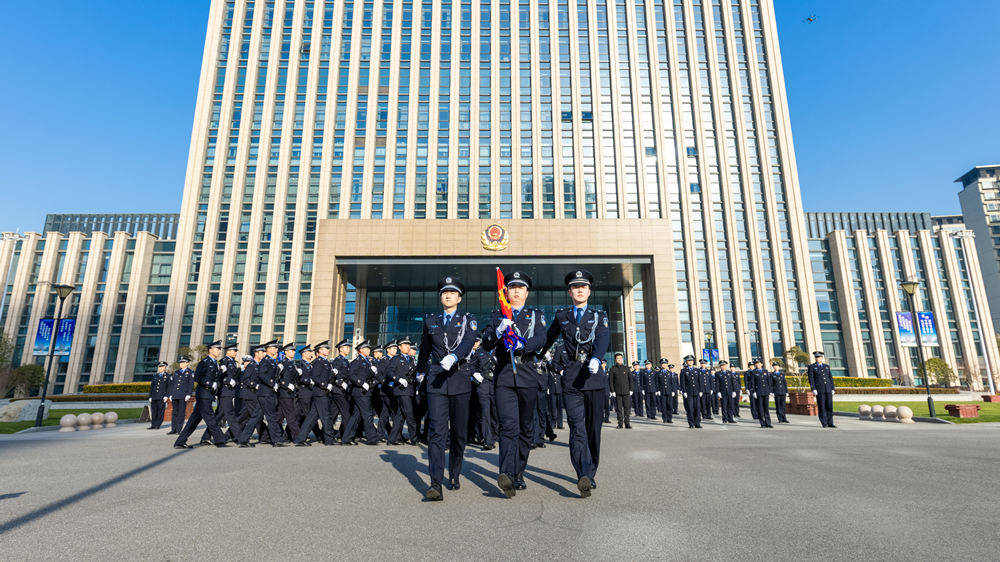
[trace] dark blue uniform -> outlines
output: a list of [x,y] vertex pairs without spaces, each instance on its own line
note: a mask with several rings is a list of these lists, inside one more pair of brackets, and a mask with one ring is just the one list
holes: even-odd
[[334,418],[331,414],[330,406],[331,402],[330,397],[334,388],[334,379],[331,362],[325,357],[319,355],[310,363],[302,362],[303,376],[299,381],[308,388],[309,397],[309,411],[303,421],[295,438],[295,443],[304,443],[311,431],[315,431],[314,425],[318,423],[322,426],[321,431],[321,442],[327,445],[333,445],[336,441],[336,436],[334,430]]
[[689,428],[700,428],[701,416],[701,395],[704,391],[703,383],[701,373],[701,369],[693,366],[686,366],[682,368],[679,378],[681,390],[684,396],[684,402]]
[[392,394],[392,411],[393,415],[390,433],[388,439],[388,444],[397,444],[403,440],[403,423],[405,419],[408,430],[410,443],[414,445],[418,442],[418,429],[414,409],[414,398],[416,386],[415,367],[415,361],[412,357],[400,353],[390,359],[386,366],[386,383],[390,386]]
[[340,434],[342,443],[347,443],[353,439],[353,435],[349,436],[344,433],[351,415],[353,403],[350,399],[350,387],[347,376],[350,366],[350,361],[347,355],[338,355],[330,361],[334,388],[330,393],[331,403],[331,419],[336,420],[339,413],[341,419]]
[[[266,419],[267,440],[274,446],[283,443],[283,434],[277,412],[277,392],[274,387],[278,384],[278,376],[277,363],[271,356],[266,356],[260,361],[251,362],[252,367],[251,371],[252,379],[249,381],[255,389],[257,407],[244,426],[240,441],[241,445],[247,443],[260,422]],[[266,441],[262,433],[259,437],[261,441]]]
[[[471,314],[455,312],[453,316],[446,318],[444,311],[427,315],[424,321],[417,370],[425,375],[428,411],[428,455],[431,486],[440,486],[444,475],[444,451],[447,443],[449,454],[449,479],[452,485],[458,482],[463,462],[468,429],[469,402],[472,390],[471,380],[473,371],[470,361],[476,338],[477,322]],[[439,363],[448,356],[453,356],[455,361],[447,370]]]
[[377,374],[377,368],[373,364],[371,358],[360,354],[350,363],[347,373],[347,377],[354,406],[343,434],[343,442],[349,442],[358,434],[360,425],[364,432],[366,445],[376,445],[378,441],[378,434],[374,422],[374,413],[371,406],[371,396],[373,392],[378,392],[374,382]]
[[741,388],[740,375],[738,371],[729,371],[730,380],[730,388],[735,392],[735,396],[731,396],[730,403],[731,412],[732,416],[736,418],[740,417],[740,402]]
[[787,384],[787,380],[783,372],[779,370],[774,370],[769,373],[771,379],[772,391],[774,395],[776,416],[779,423],[789,423],[786,416],[786,402],[788,390]]
[[548,383],[548,406],[550,421],[550,426],[555,425],[558,429],[563,429],[563,393],[561,372],[564,368],[564,362],[557,368],[552,368],[549,370]]
[[392,388],[389,384],[387,369],[392,357],[387,355],[379,359],[375,360],[374,363],[378,370],[376,377],[377,392],[373,393],[373,410],[378,416],[378,422],[377,427],[380,439],[387,441],[391,430],[390,419],[391,421]]
[[173,445],[182,447],[186,446],[187,439],[195,430],[203,419],[216,445],[224,444],[228,440],[218,426],[212,406],[215,396],[214,392],[219,388],[221,372],[218,361],[210,356],[206,356],[198,363],[194,377],[198,385],[195,392],[196,402],[191,416]]
[[733,380],[732,373],[727,369],[723,369],[715,373],[715,386],[716,397],[720,404],[723,423],[734,423],[732,404],[733,393],[739,393],[738,389],[733,387]]
[[172,404],[171,433],[179,433],[184,424],[186,412],[186,397],[191,396],[194,390],[194,373],[188,368],[184,368],[177,370],[169,376],[169,394]]
[[[235,405],[240,369],[234,358],[225,355],[219,359],[219,380],[217,394],[218,403],[215,414],[216,424],[221,428],[224,423],[228,423],[227,433],[230,440],[237,441],[242,429],[238,412]],[[207,428],[199,440],[203,443],[207,442],[210,436],[210,432]]]
[[750,407],[752,418],[755,420],[759,419],[759,414],[757,401],[752,396],[753,388],[755,384],[754,380],[756,375],[756,369],[751,367],[746,370],[743,375],[744,381],[744,389],[745,389]]
[[[610,341],[610,333],[607,314],[588,306],[581,312],[576,306],[558,310],[547,334],[546,347],[550,346],[558,338],[562,338],[563,348],[569,359],[563,367],[562,381],[563,395],[570,432],[569,439],[570,457],[578,479],[585,476],[593,481],[599,465],[600,455],[601,432],[609,386],[608,375],[600,366],[600,360],[607,354]],[[597,372],[591,372],[590,364],[598,364]]]
[[640,417],[644,415],[644,402],[642,388],[642,379],[641,370],[636,368],[630,371],[630,375],[632,384],[633,392],[631,396],[631,402],[632,410],[635,415]]
[[809,364],[807,373],[810,387],[815,394],[818,408],[818,413],[820,421],[823,427],[834,426],[833,419],[832,397],[835,390],[833,378],[829,365],[817,363]]
[[704,419],[712,420],[712,407],[714,400],[714,377],[708,368],[699,368],[698,371],[702,386],[702,393],[700,406],[701,410],[701,414]]
[[290,442],[298,433],[299,423],[296,402],[297,384],[299,376],[299,369],[294,360],[284,357],[278,357],[277,362],[279,388],[277,398],[277,408],[279,422],[284,422],[286,426],[285,435]]
[[513,319],[515,329],[525,340],[524,346],[513,352],[517,369],[511,364],[511,352],[506,349],[496,331],[504,316],[497,310],[483,332],[483,349],[494,350],[497,363],[495,371],[495,403],[500,426],[499,471],[516,480],[523,478],[522,474],[527,464],[533,430],[532,423],[537,401],[538,375],[530,365],[528,359],[544,347],[546,339],[546,328],[544,316],[540,310],[525,306],[520,311],[514,310]]
[[656,391],[659,392],[659,405],[662,421],[666,423],[672,423],[673,408],[671,402],[676,393],[676,387],[672,372],[665,368],[657,371],[657,384]]
[[169,374],[164,371],[155,373],[150,380],[149,400],[150,414],[150,429],[159,429],[163,422],[169,385]]
[[657,398],[656,394],[658,390],[657,374],[654,369],[650,368],[641,370],[641,378],[643,386],[643,394],[645,411],[648,419],[656,419],[657,403]]
[[483,379],[482,383],[472,382],[476,386],[474,400],[476,414],[473,434],[477,436],[484,449],[488,450],[493,448],[496,442],[497,430],[497,425],[494,398],[494,371],[496,362],[490,352],[480,348],[474,352],[471,362],[473,366],[473,373],[479,373]]
[[757,369],[752,377],[753,383],[751,392],[757,395],[751,394],[751,399],[756,400],[758,412],[758,420],[762,428],[768,428],[773,427],[770,418],[770,395],[772,391],[771,384],[771,378],[767,372],[762,369]]

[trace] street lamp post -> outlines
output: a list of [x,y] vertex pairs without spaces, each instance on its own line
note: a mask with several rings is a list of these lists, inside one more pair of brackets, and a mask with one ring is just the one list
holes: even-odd
[[712,343],[714,338],[713,333],[709,332],[705,336],[706,345],[708,352],[710,367],[710,369],[714,369],[714,362],[712,350],[714,349]]
[[62,318],[62,314],[64,302],[74,291],[75,287],[71,285],[55,284],[52,287],[56,292],[60,300],[58,305],[57,314],[53,327],[53,331],[50,338],[50,345],[47,357],[48,362],[45,374],[41,397],[41,402],[36,416],[35,427],[41,427],[44,414],[44,405],[47,394],[47,389],[54,360],[54,350],[59,328]]
[[755,358],[752,349],[753,344],[757,342],[758,348],[758,352],[762,354],[761,347],[761,343],[759,340],[759,330],[755,329],[751,329],[746,332],[751,338],[750,345],[750,361],[753,361]]
[[[980,333],[980,346],[985,364],[990,394],[996,394],[996,389],[991,368],[981,321],[980,316],[978,301],[975,296],[975,289],[972,276],[970,273],[969,278],[970,289],[972,290],[972,299],[976,323]],[[972,271],[968,266],[969,261],[965,251],[965,246],[961,241],[965,239],[973,239],[974,235],[970,230],[965,230],[952,235],[961,242],[959,242],[959,248],[962,253],[963,260],[966,264],[967,271]]]
[[930,392],[923,347],[920,327],[918,320],[916,300],[916,293],[919,283],[916,279],[910,279],[899,283],[908,296],[913,325],[918,349],[918,356],[920,367],[919,371],[924,381],[927,394],[927,400],[930,418],[936,417],[933,399]]

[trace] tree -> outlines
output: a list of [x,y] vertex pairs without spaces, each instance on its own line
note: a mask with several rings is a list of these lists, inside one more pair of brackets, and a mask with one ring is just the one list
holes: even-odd
[[925,366],[926,373],[930,376],[933,376],[937,384],[943,386],[948,386],[957,381],[957,376],[949,364],[943,359],[936,357],[932,357],[926,361]]
[[783,355],[782,367],[786,375],[798,375],[798,365],[808,363],[809,359],[809,355],[797,346],[793,346],[785,351]]
[[[194,347],[181,347],[179,350],[178,356],[185,356],[189,358],[192,365],[196,364],[199,358],[203,357],[208,354],[208,349],[206,345],[199,345]],[[171,372],[177,370],[179,366],[177,362],[173,361],[168,368]]]
[[10,367],[14,349],[13,339],[0,330],[0,398],[8,396],[14,388],[13,373]]
[[44,377],[45,373],[42,366],[35,364],[27,364],[20,366],[13,370],[12,383],[15,390],[14,394],[16,398],[24,398],[28,396],[31,389],[38,387],[44,383]]

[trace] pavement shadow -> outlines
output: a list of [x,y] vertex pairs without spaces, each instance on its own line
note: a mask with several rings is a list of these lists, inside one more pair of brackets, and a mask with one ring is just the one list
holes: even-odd
[[110,478],[100,483],[65,498],[48,504],[16,518],[0,523],[0,535],[27,524],[78,502],[167,462],[182,454],[189,452],[191,448],[184,450],[178,450],[166,456],[138,467],[129,471]]
[[410,454],[403,454],[393,450],[384,450],[380,455],[381,459],[388,463],[407,479],[413,488],[422,496],[430,485],[429,480],[425,481],[422,475],[429,476],[429,471],[425,464],[415,456]]
[[28,492],[16,492],[18,493],[14,493],[0,494],[0,500],[16,498],[27,493]]

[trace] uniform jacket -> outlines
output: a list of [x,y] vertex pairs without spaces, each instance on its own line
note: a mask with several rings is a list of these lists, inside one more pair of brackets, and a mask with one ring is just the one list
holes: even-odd
[[511,354],[502,343],[502,339],[495,332],[504,317],[500,311],[496,311],[482,333],[483,340],[482,347],[488,351],[493,351],[497,362],[494,385],[498,386],[522,388],[536,388],[538,384],[538,374],[529,363],[544,347],[547,338],[545,317],[541,310],[524,306],[514,320],[515,330],[526,340],[523,347],[513,352],[517,365],[516,373],[511,364]]
[[[560,337],[563,343],[562,349],[566,356],[559,361],[562,372],[562,383],[566,389],[585,390],[602,390],[608,387],[607,375],[603,369],[599,368],[597,373],[591,374],[588,368],[589,361],[596,358],[599,362],[606,355],[610,342],[610,333],[607,313],[588,306],[581,316],[580,323],[576,321],[575,306],[558,310],[546,334],[546,342],[543,353]],[[581,353],[586,357],[582,362],[577,359]]]
[[277,361],[269,356],[265,356],[260,362],[256,364],[253,373],[253,381],[256,386],[256,392],[258,396],[267,396],[274,397],[276,394],[273,387],[278,381]]
[[214,394],[221,385],[221,374],[219,362],[210,356],[206,356],[200,360],[196,368],[195,375],[195,380],[198,384],[198,391],[210,394]]
[[[353,396],[369,396],[374,389],[374,383],[378,368],[374,366],[369,357],[359,354],[350,364],[347,375],[349,381],[351,394]],[[370,389],[365,390],[363,385],[367,383]]]
[[621,395],[626,396],[633,391],[633,384],[632,373],[626,365],[621,365],[615,364],[609,368],[610,382],[610,390],[617,395]]
[[193,395],[194,385],[194,373],[188,368],[183,369],[179,369],[170,375],[169,384],[169,395],[171,399],[183,399],[187,396]]
[[701,374],[701,369],[691,366],[686,366],[681,369],[680,376],[680,387],[681,391],[690,395],[696,395],[700,392],[704,392],[703,380]]
[[238,380],[240,373],[240,368],[235,359],[223,354],[223,356],[219,361],[220,376],[219,389],[220,396],[232,397],[236,395],[238,384]]
[[809,384],[811,389],[820,392],[832,392],[835,388],[832,374],[828,364],[813,363],[808,366],[808,376]]
[[[415,360],[408,355],[398,354],[391,358],[385,366],[386,383],[392,390],[393,396],[414,396],[417,383],[414,368]],[[405,388],[399,381],[404,379],[408,382]]]
[[[426,390],[427,394],[439,394],[454,395],[471,392],[471,374],[469,362],[477,334],[478,325],[473,314],[456,311],[447,326],[444,325],[444,312],[429,313],[424,319],[417,368],[417,372],[425,374]],[[440,366],[440,361],[449,355],[453,355],[458,359],[447,372]]]
[[163,398],[167,396],[169,385],[169,374],[165,372],[161,373],[157,372],[151,378],[150,383],[149,398],[152,400],[163,400]]
[[778,395],[787,395],[788,391],[787,380],[783,372],[779,371],[772,371],[768,373],[771,379],[771,385],[773,394]]

